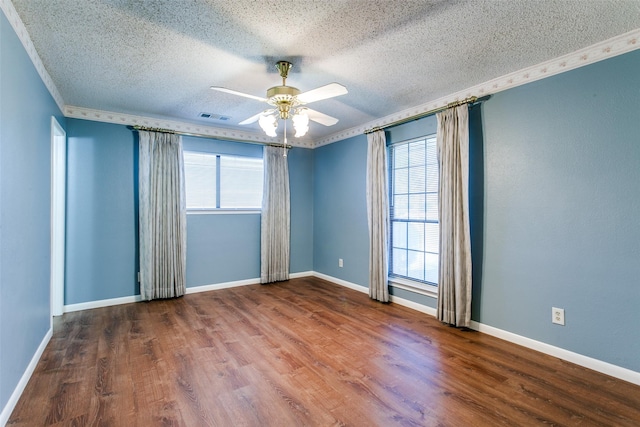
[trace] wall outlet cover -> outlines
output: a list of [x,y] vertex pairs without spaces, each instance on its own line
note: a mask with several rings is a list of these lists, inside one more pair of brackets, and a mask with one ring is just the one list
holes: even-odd
[[565,325],[565,316],[564,309],[560,308],[552,307],[552,323],[561,325]]

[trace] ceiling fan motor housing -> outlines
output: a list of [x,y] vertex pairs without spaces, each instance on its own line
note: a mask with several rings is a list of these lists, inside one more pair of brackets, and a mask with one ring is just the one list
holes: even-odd
[[268,103],[276,107],[277,107],[281,119],[285,120],[289,117],[289,113],[291,109],[299,104],[296,98],[297,95],[300,94],[300,90],[294,87],[282,85],[284,86],[278,86],[272,87],[267,90],[267,95]]

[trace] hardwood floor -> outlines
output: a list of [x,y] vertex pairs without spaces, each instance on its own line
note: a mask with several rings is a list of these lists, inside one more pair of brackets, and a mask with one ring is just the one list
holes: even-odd
[[53,336],[9,421],[9,426],[365,426],[527,426],[531,425],[640,426],[640,387],[568,363],[480,333],[444,326],[432,317],[401,306],[374,302],[366,295],[313,277],[265,286],[255,285],[188,295],[179,299],[138,303],[71,313],[56,319]]

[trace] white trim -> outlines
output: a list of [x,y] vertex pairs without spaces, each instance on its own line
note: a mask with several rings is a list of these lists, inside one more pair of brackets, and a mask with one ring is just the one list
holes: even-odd
[[51,248],[50,291],[51,328],[53,326],[53,316],[59,316],[63,314],[64,298],[65,257],[66,189],[66,132],[53,115],[51,121]]
[[[101,300],[72,304],[64,306],[64,312],[71,312],[124,304],[133,303],[143,301],[140,295],[132,296]],[[187,287],[185,294],[190,294],[210,291],[250,285],[260,284],[260,278],[252,278],[243,280],[213,284],[191,287]],[[307,272],[294,273],[290,274],[290,278],[295,278],[312,276],[313,272],[309,271]]]
[[65,103],[61,95],[39,56],[22,20],[19,16],[15,8],[10,0],[0,0],[0,8],[4,13],[22,44],[25,50],[32,62],[41,79],[61,111],[63,111]]
[[99,308],[118,305],[138,302],[142,301],[141,295],[135,295],[133,296],[121,297],[117,298],[107,299],[74,304],[64,305],[64,313]]
[[292,279],[307,277],[311,277],[314,276],[314,272],[312,271],[303,271],[305,272],[292,273],[291,272],[289,276],[291,280]]
[[[396,296],[390,294],[390,302],[410,308],[415,310],[435,317],[436,313],[436,309],[431,307]],[[313,276],[348,288],[357,291],[368,294],[368,287],[363,286],[314,271],[315,272],[310,272]]]
[[[230,282],[226,282],[215,284],[204,285],[186,288],[186,294],[190,294],[210,291],[230,288],[251,285],[260,284],[260,278],[251,278],[253,279],[248,279]],[[313,271],[305,271],[307,272],[290,273],[289,277],[292,279],[313,276]]]
[[363,286],[350,282],[330,276],[325,274],[313,271],[313,276],[324,280],[329,281],[334,283],[348,288],[357,291],[368,294],[369,290],[368,287]]
[[27,367],[6,404],[0,414],[0,426],[5,426],[32,375],[36,368],[38,363],[40,360],[44,351],[52,336],[53,330],[49,328]]
[[437,299],[438,295],[438,290],[437,286],[427,284],[420,282],[414,281],[407,279],[396,277],[389,277],[388,282],[389,286],[422,295],[432,298]]
[[[183,122],[169,119],[163,119],[120,113],[93,109],[69,105],[65,105],[63,112],[66,117],[82,119],[124,125],[167,129],[187,133],[203,135],[214,138],[218,137],[222,140],[229,139],[241,141],[263,143],[279,143],[279,139],[269,137],[264,134],[250,132],[228,128],[220,128]],[[306,148],[313,148],[313,142],[296,140],[298,141],[290,141],[294,146]]]
[[640,28],[592,45],[574,52],[505,75],[409,109],[403,110],[350,129],[345,130],[315,141],[315,148],[352,137],[363,134],[365,130],[377,127],[382,127],[390,123],[421,114],[435,109],[444,107],[449,103],[473,96],[483,97],[535,81],[620,55],[640,48]]
[[[230,288],[251,285],[260,284],[260,278],[253,278],[244,280],[229,282],[191,287],[186,287],[186,294],[197,293]],[[293,279],[305,277],[309,277],[314,275],[314,271],[306,271],[304,272],[290,273],[289,278]]]
[[190,294],[210,291],[231,288],[235,287],[251,285],[260,284],[260,278],[254,278],[252,279],[248,279],[230,282],[226,282],[215,284],[204,285],[186,288],[186,294]]
[[638,372],[583,355],[558,347],[538,341],[506,331],[474,321],[470,325],[472,329],[504,340],[572,363],[640,386],[640,372]]

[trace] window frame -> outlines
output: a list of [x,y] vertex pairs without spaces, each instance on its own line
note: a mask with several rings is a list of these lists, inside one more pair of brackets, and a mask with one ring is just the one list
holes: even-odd
[[[389,238],[388,249],[389,253],[388,262],[388,282],[390,286],[435,298],[438,296],[438,284],[425,280],[421,280],[400,275],[393,273],[393,231],[394,184],[394,150],[402,145],[408,145],[415,142],[422,141],[435,140],[437,134],[433,133],[418,137],[396,142],[388,145],[388,168],[389,172],[388,177],[389,183]],[[427,220],[426,215],[424,220],[416,220],[424,224],[431,223],[436,223],[438,226],[438,234],[440,227],[440,219],[435,220]],[[425,186],[428,174],[425,171]],[[438,249],[438,265],[440,258],[440,254]],[[407,218],[407,222],[416,221]],[[439,196],[439,186],[438,188],[438,198]],[[427,193],[425,188],[425,198]]]
[[[232,154],[223,152],[207,151],[192,149],[183,149],[183,153],[191,153],[212,156],[216,157],[216,204],[220,205],[221,168],[220,166],[222,162],[221,157],[231,157],[261,160],[264,172],[264,162],[262,157],[250,156],[239,154]],[[241,208],[222,208],[216,207],[196,208],[187,206],[186,211],[187,215],[202,215],[249,214],[261,214],[262,210],[261,206],[257,208],[249,208],[245,207]],[[185,188],[187,184],[186,181],[186,161],[185,164]],[[262,192],[264,195],[264,186]]]

